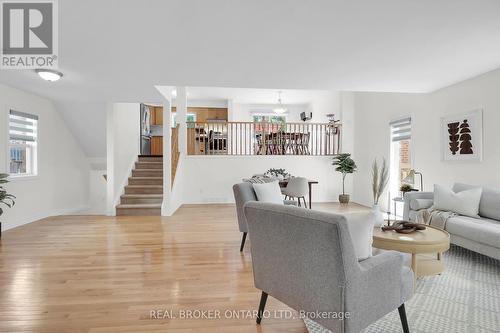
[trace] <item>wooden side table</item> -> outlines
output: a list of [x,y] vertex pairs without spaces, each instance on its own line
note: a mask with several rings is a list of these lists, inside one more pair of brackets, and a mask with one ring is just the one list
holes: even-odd
[[411,267],[414,273],[415,280],[417,277],[440,274],[444,270],[444,266],[442,258],[442,253],[448,250],[450,246],[450,235],[444,230],[431,226],[427,226],[426,230],[418,231],[408,234],[403,234],[392,231],[383,231],[378,227],[374,228],[373,242],[373,246],[380,249],[391,250],[412,254],[412,260]]

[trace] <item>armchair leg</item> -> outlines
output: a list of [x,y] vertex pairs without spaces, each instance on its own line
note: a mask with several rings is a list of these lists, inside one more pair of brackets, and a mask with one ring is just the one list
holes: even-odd
[[409,330],[404,303],[398,308],[398,309],[404,333],[409,333]]
[[247,232],[243,232],[242,239],[240,247],[240,252],[242,252],[244,247],[245,242],[247,234]]
[[259,308],[256,321],[257,324],[260,324],[262,319],[263,314],[267,299],[268,295],[268,294],[262,291],[259,307]]

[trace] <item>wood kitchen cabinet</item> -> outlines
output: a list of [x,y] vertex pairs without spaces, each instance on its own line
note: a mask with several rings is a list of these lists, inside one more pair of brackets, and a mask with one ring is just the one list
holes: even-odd
[[151,121],[150,119],[151,125],[163,125],[163,108],[161,107],[150,107],[151,115]]
[[163,137],[161,136],[152,136],[151,139],[151,155],[163,155]]
[[[222,108],[200,107],[187,107],[187,114],[196,114],[196,122],[204,122],[216,120],[223,120],[227,121],[228,117],[228,108]],[[176,107],[172,107],[172,112],[175,113],[176,111]]]

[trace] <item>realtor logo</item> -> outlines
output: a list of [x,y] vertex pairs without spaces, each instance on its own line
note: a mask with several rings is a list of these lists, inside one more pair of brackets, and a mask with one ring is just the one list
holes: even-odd
[[2,31],[1,34],[1,69],[24,69],[47,68],[57,68],[57,2],[53,0],[38,1],[34,0],[28,2],[20,1],[8,1],[4,0],[1,4]]

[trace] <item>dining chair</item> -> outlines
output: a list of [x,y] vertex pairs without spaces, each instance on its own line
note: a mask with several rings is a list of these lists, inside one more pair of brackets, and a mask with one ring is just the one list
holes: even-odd
[[298,202],[298,206],[301,207],[301,203],[300,199],[302,199],[305,207],[307,208],[307,204],[305,198],[309,192],[309,184],[307,179],[303,177],[292,177],[288,182],[286,187],[281,191],[285,195],[285,199],[289,198],[292,199],[297,198]]

